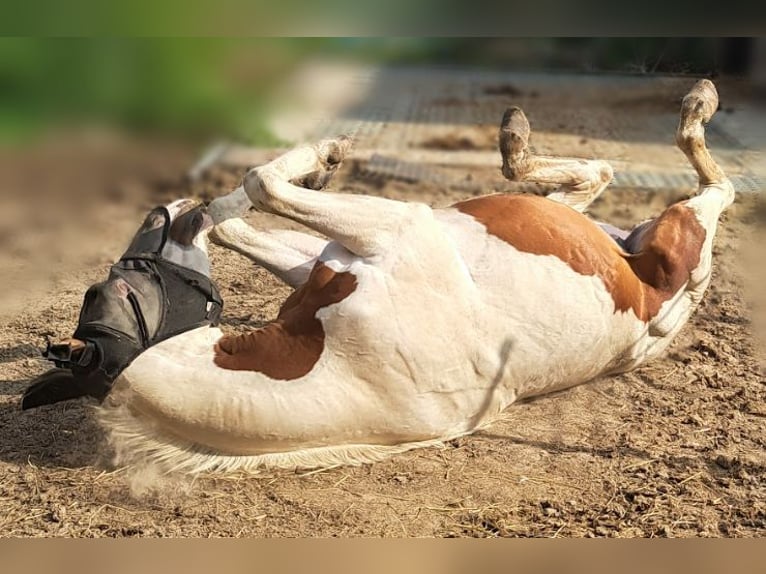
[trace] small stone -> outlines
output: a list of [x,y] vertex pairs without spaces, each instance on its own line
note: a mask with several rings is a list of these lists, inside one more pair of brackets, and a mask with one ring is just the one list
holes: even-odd
[[596,534],[600,536],[607,537],[610,535],[610,532],[606,527],[602,526],[598,526],[595,530]]
[[730,469],[738,463],[738,461],[736,457],[724,454],[719,454],[715,461],[718,466],[725,469]]
[[49,514],[48,518],[51,522],[58,523],[63,523],[66,513],[66,508],[60,505],[56,505]]

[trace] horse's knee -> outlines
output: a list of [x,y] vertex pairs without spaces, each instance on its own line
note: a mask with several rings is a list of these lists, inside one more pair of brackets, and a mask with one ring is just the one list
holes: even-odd
[[278,193],[279,177],[273,173],[266,167],[262,167],[254,168],[247,172],[243,179],[243,187],[247,195],[254,206],[261,210],[269,212],[279,211],[282,202]]

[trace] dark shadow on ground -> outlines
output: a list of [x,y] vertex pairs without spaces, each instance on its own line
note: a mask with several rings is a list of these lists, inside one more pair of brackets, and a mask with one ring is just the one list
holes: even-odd
[[80,399],[25,411],[21,411],[20,400],[14,400],[0,405],[0,426],[3,430],[0,434],[0,460],[7,463],[25,465],[30,463],[36,466],[76,468],[102,465],[103,455],[104,433],[95,420],[92,407],[96,403],[87,399]]
[[0,363],[5,363],[24,358],[41,358],[41,349],[31,344],[20,344],[1,349],[0,350]]

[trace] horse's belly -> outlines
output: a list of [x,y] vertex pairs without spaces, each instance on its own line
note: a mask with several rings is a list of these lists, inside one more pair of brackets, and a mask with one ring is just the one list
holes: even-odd
[[584,382],[606,372],[617,370],[640,353],[646,339],[647,327],[631,310],[619,311],[600,277],[576,273],[558,258],[519,252],[508,246],[501,246],[496,258],[473,262],[471,273],[483,296],[483,311],[479,317],[477,331],[483,334],[487,349],[506,349],[502,364],[496,364],[497,376],[504,379],[513,399],[549,392]]

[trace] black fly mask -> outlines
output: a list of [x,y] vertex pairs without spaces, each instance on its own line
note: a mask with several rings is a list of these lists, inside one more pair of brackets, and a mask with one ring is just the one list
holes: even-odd
[[[218,324],[223,304],[217,289],[209,277],[209,264],[205,252],[191,245],[193,238],[201,229],[206,209],[200,205],[180,215],[177,219],[185,218],[182,225],[172,225],[170,212],[163,206],[150,212],[125,253],[111,268],[107,280],[92,286],[86,292],[77,327],[73,335],[76,345],[70,343],[49,345],[42,355],[55,363],[56,367],[36,379],[25,392],[21,408],[26,409],[87,395],[101,400],[108,394],[115,379],[140,353],[160,341],[198,327]],[[188,263],[180,264],[167,259],[171,251],[180,252],[184,243],[197,251]]]

